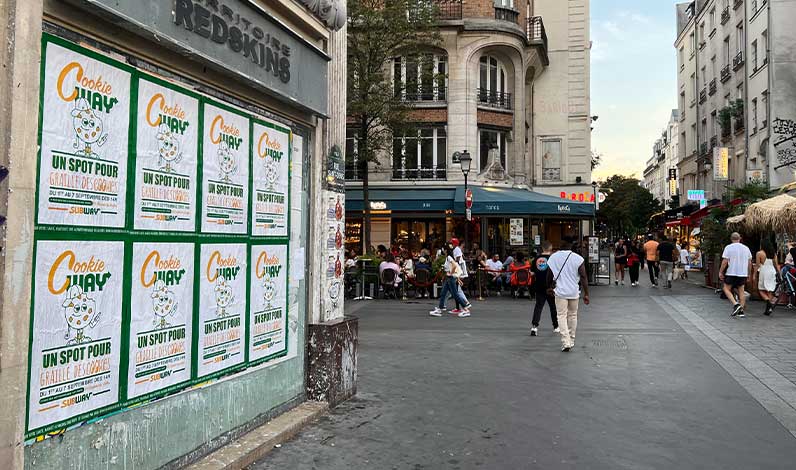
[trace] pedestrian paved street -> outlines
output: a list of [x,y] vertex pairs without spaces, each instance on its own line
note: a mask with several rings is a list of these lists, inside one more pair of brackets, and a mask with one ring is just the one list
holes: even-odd
[[540,337],[528,336],[530,301],[497,298],[475,303],[471,319],[428,317],[432,301],[392,301],[348,302],[348,309],[360,318],[359,392],[356,398],[344,404],[251,467],[257,469],[711,469],[796,469],[796,311],[778,310],[771,319],[761,315],[762,303],[751,303],[746,319],[730,319],[729,305],[708,290],[678,281],[673,291],[651,290],[642,272],[642,287],[594,287],[591,306],[582,306],[575,350],[562,354],[545,310]]

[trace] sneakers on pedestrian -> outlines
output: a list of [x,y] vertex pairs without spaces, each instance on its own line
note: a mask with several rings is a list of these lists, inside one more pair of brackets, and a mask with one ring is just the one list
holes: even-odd
[[532,327],[530,332],[530,336],[537,336],[538,334],[538,328],[534,326],[535,327]]
[[460,318],[470,317],[471,315],[470,311],[465,309],[466,310],[462,310],[458,315],[459,319]]
[[667,281],[667,286],[670,290],[672,287],[672,281]]
[[560,333],[560,329],[559,327],[555,327],[553,330],[553,333]]
[[622,287],[623,286],[625,285],[625,281],[623,279],[621,282]]
[[468,310],[473,306],[471,305],[473,304],[469,303],[463,307],[464,310]]
[[741,306],[740,303],[736,303],[733,309],[733,311],[731,315],[732,316],[734,317],[737,316],[743,311]]
[[570,352],[571,348],[570,346],[566,346],[562,347],[562,352]]
[[456,315],[460,314],[463,310],[458,308],[456,309],[452,309],[449,313],[452,315]]
[[741,310],[737,315],[738,318],[745,318],[745,313],[743,309],[741,309]]
[[444,312],[444,310],[437,308],[429,312],[430,317],[431,316],[437,317],[441,317]]
[[619,281],[617,280],[615,280],[615,285],[617,285],[618,287]]

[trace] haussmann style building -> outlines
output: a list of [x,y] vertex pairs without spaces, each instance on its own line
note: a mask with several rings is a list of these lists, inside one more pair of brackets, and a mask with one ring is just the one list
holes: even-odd
[[[411,115],[416,130],[394,137],[392,151],[382,155],[380,165],[369,165],[370,208],[372,215],[372,245],[399,243],[416,252],[422,247],[455,236],[478,243],[490,253],[510,254],[518,250],[530,251],[544,239],[557,245],[563,238],[579,238],[589,233],[594,212],[590,142],[590,51],[589,0],[439,0],[441,43],[422,57],[395,57],[389,66],[395,83],[416,83],[424,63],[445,78],[444,83],[416,84],[416,90],[408,89],[404,97],[415,105]],[[360,177],[354,165],[348,165],[346,179],[346,247],[362,253],[363,205]],[[463,173],[453,153],[466,151],[473,157],[467,183],[473,194],[472,221],[465,220]],[[349,129],[346,148],[349,161],[356,151],[356,129]]]

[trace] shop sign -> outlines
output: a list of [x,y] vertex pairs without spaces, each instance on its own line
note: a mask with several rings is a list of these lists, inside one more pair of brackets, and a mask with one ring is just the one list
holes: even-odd
[[690,201],[695,201],[704,200],[705,198],[705,191],[703,190],[688,190],[687,195],[687,199]]
[[[567,199],[576,202],[594,202],[595,197],[593,192],[569,193],[561,191],[559,196],[563,199]],[[603,198],[604,201],[604,195]]]
[[386,202],[382,201],[370,201],[370,208],[373,210],[386,210],[387,206]]
[[570,206],[567,204],[564,205],[560,204],[558,206],[558,212],[561,213],[570,213],[571,211]]
[[761,183],[766,181],[766,170],[746,170],[746,178],[747,182],[752,183]]
[[706,199],[702,199],[699,201],[700,205],[700,209],[703,209],[707,207],[707,201]]
[[729,172],[729,149],[725,147],[715,147],[713,150],[713,177],[714,181],[724,181],[728,180]]
[[524,220],[521,218],[510,218],[510,244],[513,246],[519,246],[524,245],[524,235],[523,231],[524,227]]
[[588,251],[589,263],[599,263],[599,237],[588,237]]
[[327,114],[327,63],[330,57],[271,16],[267,11],[251,2],[240,0],[174,0],[170,3],[159,0],[120,1],[116,0],[69,0],[75,5],[95,13],[102,13],[112,16],[115,22],[138,34],[156,38],[158,44],[194,58],[223,73],[234,73],[240,78],[255,83],[287,101],[298,104],[316,113],[323,115]]
[[345,193],[345,188],[344,184],[345,178],[345,174],[344,159],[340,147],[337,145],[333,145],[330,150],[327,159],[326,189],[336,193]]

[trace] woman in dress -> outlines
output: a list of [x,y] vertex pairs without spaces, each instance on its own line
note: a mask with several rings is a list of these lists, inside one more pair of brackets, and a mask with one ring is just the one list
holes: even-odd
[[615,250],[615,285],[619,285],[621,279],[621,284],[624,285],[625,275],[624,269],[627,264],[627,257],[629,253],[627,244],[624,240],[620,238],[617,243]]
[[756,253],[757,280],[758,288],[761,298],[767,303],[763,314],[768,315],[772,314],[773,308],[772,302],[775,298],[773,293],[776,288],[777,280],[777,274],[779,267],[776,262],[774,247],[768,240],[764,240],[761,245],[761,249]]

